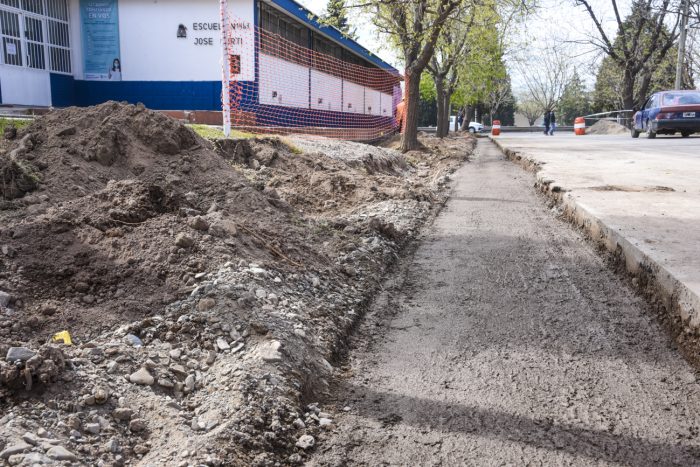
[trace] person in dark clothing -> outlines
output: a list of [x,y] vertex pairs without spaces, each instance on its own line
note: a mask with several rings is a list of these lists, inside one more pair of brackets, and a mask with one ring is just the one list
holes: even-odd
[[463,123],[464,117],[464,112],[461,108],[458,113],[457,121],[458,123],[458,128],[461,128]]
[[549,111],[545,111],[544,116],[544,125],[545,129],[544,130],[544,134],[547,135],[549,134],[550,126],[550,113]]
[[553,135],[556,128],[556,119],[555,112],[552,110],[550,113],[549,120],[550,128],[549,135]]

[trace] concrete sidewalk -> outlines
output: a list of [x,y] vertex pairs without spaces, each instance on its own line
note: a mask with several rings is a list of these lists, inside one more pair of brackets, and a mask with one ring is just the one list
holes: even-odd
[[660,297],[673,317],[680,317],[686,331],[697,332],[700,325],[700,138],[661,137],[655,140],[633,139],[628,136],[578,136],[562,134],[549,137],[542,135],[503,135],[493,139],[509,157],[537,171],[538,186],[560,200],[568,217],[591,234],[592,238],[604,244],[611,252],[623,254],[628,271],[638,277],[638,282],[645,290]]

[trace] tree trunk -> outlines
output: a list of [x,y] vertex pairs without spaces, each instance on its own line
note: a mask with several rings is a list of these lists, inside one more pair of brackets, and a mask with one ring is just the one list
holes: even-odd
[[622,92],[622,98],[623,102],[624,110],[638,110],[635,108],[634,89],[634,78],[628,70],[625,70],[623,75]]
[[406,91],[405,108],[405,120],[400,149],[403,153],[420,148],[417,135],[417,117],[418,103],[420,96],[420,73],[412,73],[410,69],[405,69],[405,87]]
[[444,90],[443,95],[443,113],[444,111],[443,120],[445,123],[444,131],[441,137],[446,137],[449,135],[450,127],[450,115],[451,113],[450,98],[447,90]]
[[444,95],[444,83],[442,78],[438,76],[439,77],[434,77],[434,81],[436,88],[437,117],[436,137],[445,137],[445,128],[449,128],[449,118],[445,120],[446,113]]

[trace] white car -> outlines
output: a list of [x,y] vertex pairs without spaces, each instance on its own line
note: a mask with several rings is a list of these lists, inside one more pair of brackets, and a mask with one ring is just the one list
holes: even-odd
[[[483,124],[480,123],[475,121],[473,121],[469,123],[468,127],[468,131],[471,133],[479,133],[483,131]],[[449,131],[454,131],[456,119],[458,117],[454,116],[450,116],[450,122]]]
[[483,124],[480,123],[475,121],[473,121],[469,123],[468,130],[470,133],[478,133],[482,132],[484,128]]

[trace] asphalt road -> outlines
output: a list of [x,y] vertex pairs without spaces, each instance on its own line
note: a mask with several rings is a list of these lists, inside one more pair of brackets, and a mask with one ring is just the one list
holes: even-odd
[[700,465],[700,394],[694,370],[682,357],[646,306],[606,265],[569,225],[557,219],[533,190],[533,176],[505,159],[492,143],[481,140],[475,160],[456,172],[453,196],[423,240],[399,279],[391,283],[358,332],[345,377],[336,383],[334,400],[324,402],[324,408],[335,405],[336,428],[321,439],[309,465],[424,465],[428,466],[487,465]]

